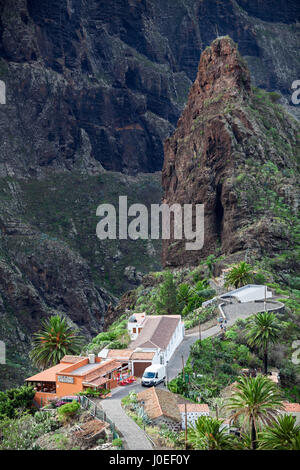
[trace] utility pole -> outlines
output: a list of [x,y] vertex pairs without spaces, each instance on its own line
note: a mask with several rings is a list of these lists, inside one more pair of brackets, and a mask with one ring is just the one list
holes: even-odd
[[143,423],[143,429],[145,432],[145,422],[144,417],[145,419],[144,412],[145,414],[145,409],[144,407],[145,403],[142,399],[141,403],[143,411],[143,421],[142,419]]
[[187,445],[188,441],[187,436],[188,435],[187,432],[188,431],[187,428],[187,405],[185,402],[185,450],[187,450]]
[[166,383],[165,384],[167,388],[168,386],[168,361],[166,361]]
[[183,379],[184,377],[184,357],[182,354],[182,369]]
[[202,340],[201,329],[201,323],[199,319],[199,340],[201,341]]
[[268,287],[264,286],[264,310],[266,313],[266,300],[267,292],[267,288]]

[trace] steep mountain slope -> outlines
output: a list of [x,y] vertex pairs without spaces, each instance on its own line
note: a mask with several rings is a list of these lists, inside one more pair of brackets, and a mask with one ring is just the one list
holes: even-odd
[[299,185],[300,143],[299,124],[276,103],[278,95],[251,88],[249,71],[234,42],[229,37],[217,38],[202,54],[196,80],[190,92],[187,106],[179,121],[175,134],[165,142],[165,158],[162,181],[167,204],[184,203],[204,204],[205,216],[205,238],[203,250],[197,251],[185,251],[184,241],[167,240],[163,242],[163,261],[166,266],[195,265],[209,254],[228,254],[247,250],[252,256],[273,255],[286,251],[291,252],[291,263],[299,263],[299,204],[300,196]]
[[99,220],[96,216],[96,207],[102,203],[112,203],[118,211],[118,195],[128,195],[128,204],[142,202],[147,205],[161,200],[160,174],[140,175],[133,177],[107,172],[95,176],[72,172],[64,175],[53,175],[41,180],[31,179],[2,178],[0,186],[0,339],[6,343],[7,353],[7,366],[0,365],[0,389],[22,382],[31,372],[28,356],[32,333],[38,330],[43,319],[57,313],[65,315],[74,327],[79,327],[87,340],[105,329],[108,321],[114,318],[106,314],[107,309],[111,310],[116,303],[119,294],[136,286],[143,272],[158,269],[160,265],[161,249],[159,241],[99,240],[96,236],[96,226]]

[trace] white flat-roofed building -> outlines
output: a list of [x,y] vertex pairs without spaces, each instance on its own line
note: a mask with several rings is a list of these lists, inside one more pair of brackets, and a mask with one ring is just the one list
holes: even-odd
[[238,301],[242,303],[246,302],[257,301],[272,298],[272,291],[268,290],[267,286],[261,285],[255,285],[249,284],[242,287],[231,291],[226,293],[219,296],[219,298],[224,299],[232,297]]

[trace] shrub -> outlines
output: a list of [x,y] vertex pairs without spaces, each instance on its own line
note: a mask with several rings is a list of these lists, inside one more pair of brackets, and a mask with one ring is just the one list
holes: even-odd
[[273,92],[269,92],[268,95],[272,102],[275,103],[281,98],[281,95],[279,93]]
[[58,416],[60,420],[61,421],[66,422],[70,420],[74,417],[75,417],[78,412],[80,408],[80,404],[78,402],[74,401],[72,403],[68,403],[61,406],[58,411]]
[[34,387],[22,386],[22,387],[11,389],[4,392],[0,392],[0,420],[6,418],[13,418],[17,416],[20,410],[31,410],[32,406],[32,402],[35,395]]
[[156,309],[158,314],[163,315],[168,315],[175,314],[179,313],[180,307],[178,303],[177,294],[177,290],[173,275],[171,272],[167,271],[164,277],[164,281],[161,285],[157,296],[155,302]]
[[117,438],[113,440],[112,443],[113,446],[118,448],[121,449],[123,445],[123,442],[121,438]]
[[255,284],[264,285],[266,282],[266,278],[264,274],[260,272],[259,272],[254,275],[253,281]]
[[59,423],[54,419],[50,413],[44,412],[37,412],[33,417],[28,414],[24,414],[20,417],[13,419],[9,419],[7,418],[0,421],[0,433],[1,437],[0,444],[0,450],[38,450],[35,444],[36,439],[43,435],[55,430],[59,427]]

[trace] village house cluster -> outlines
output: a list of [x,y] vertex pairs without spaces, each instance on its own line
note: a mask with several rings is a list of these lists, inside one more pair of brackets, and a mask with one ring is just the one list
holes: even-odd
[[148,316],[144,313],[132,315],[128,322],[128,330],[132,340],[127,350],[104,349],[96,356],[90,353],[87,357],[79,356],[65,356],[58,364],[35,375],[26,379],[26,383],[34,386],[36,391],[35,398],[36,403],[40,406],[51,400],[66,396],[72,396],[87,389],[99,390],[103,389],[110,390],[118,386],[120,379],[125,371],[136,377],[141,377],[147,367],[157,364],[166,365],[183,339],[184,335],[184,326],[180,315],[160,316]]

